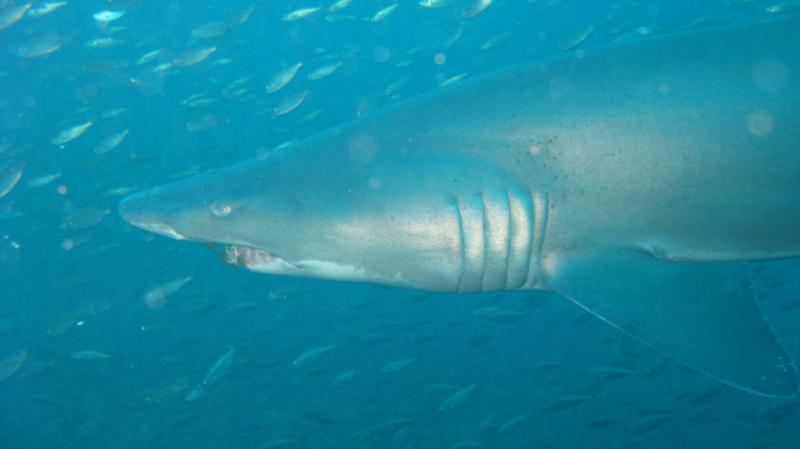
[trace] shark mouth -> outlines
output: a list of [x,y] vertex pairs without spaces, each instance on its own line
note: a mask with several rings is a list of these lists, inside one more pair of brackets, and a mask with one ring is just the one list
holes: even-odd
[[276,274],[287,273],[293,273],[303,268],[265,250],[250,247],[233,245],[225,245],[222,257],[224,262],[259,272]]

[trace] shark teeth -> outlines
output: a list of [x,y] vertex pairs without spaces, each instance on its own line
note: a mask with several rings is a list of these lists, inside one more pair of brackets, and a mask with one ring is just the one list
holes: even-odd
[[300,270],[301,267],[277,256],[265,250],[250,247],[234,245],[226,245],[222,257],[225,262],[231,264],[243,267],[253,271],[267,272],[272,273],[285,273]]
[[229,245],[225,247],[224,256],[224,261],[231,264],[253,269],[252,268],[259,265],[268,264],[277,260],[278,258],[266,251],[254,248],[241,246]]

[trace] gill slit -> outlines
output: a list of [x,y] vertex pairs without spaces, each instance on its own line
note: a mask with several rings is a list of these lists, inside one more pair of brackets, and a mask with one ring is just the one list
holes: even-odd
[[487,212],[487,206],[484,192],[480,192],[480,196],[482,213],[481,225],[482,229],[482,246],[483,248],[481,260],[482,265],[480,283],[480,291],[486,291],[485,286],[485,280],[487,268],[488,248],[489,234]]
[[[536,237],[535,234],[535,229],[536,213],[534,195],[532,192],[526,191],[526,192],[531,200],[530,209],[525,212],[526,225],[524,231],[528,234],[525,243],[526,249],[524,253],[525,255],[525,262],[523,266],[525,270],[525,277],[521,287],[529,286],[529,283],[531,275],[531,263],[533,256],[533,243]],[[529,204],[525,204],[526,209]]]
[[505,193],[507,217],[506,245],[505,260],[505,282],[504,286],[507,291],[510,287],[510,261],[512,248],[513,232],[513,215],[511,201],[511,195],[510,191],[506,190]]
[[528,272],[533,275],[532,286],[537,285],[541,274],[542,254],[547,227],[549,220],[549,196],[545,193],[537,192],[532,195],[533,205],[533,216],[534,220],[533,227],[533,235],[532,248],[533,252],[531,260],[532,266]]
[[457,230],[459,238],[459,243],[460,265],[457,286],[456,285],[457,291],[461,291],[466,268],[467,259],[466,252],[465,234],[464,233],[463,219],[461,211],[461,205],[456,197],[452,198],[454,204],[457,226]]

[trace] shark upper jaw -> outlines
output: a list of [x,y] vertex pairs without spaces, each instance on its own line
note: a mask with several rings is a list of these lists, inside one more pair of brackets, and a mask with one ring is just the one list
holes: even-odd
[[126,221],[132,225],[146,231],[173,239],[195,241],[212,245],[220,244],[222,248],[221,257],[224,262],[251,270],[260,272],[282,274],[295,273],[302,270],[302,268],[264,249],[240,242],[226,242],[214,241],[190,236],[177,230],[172,226],[161,220],[144,206],[147,202],[150,191],[144,191],[126,197],[120,202],[118,207],[120,216]]

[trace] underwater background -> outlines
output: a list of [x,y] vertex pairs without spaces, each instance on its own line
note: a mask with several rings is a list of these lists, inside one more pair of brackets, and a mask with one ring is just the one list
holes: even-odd
[[[800,1],[760,0],[416,0],[50,1],[0,0],[0,439],[0,448],[491,448],[800,448],[800,401],[762,398],[725,386],[665,358],[555,294],[536,292],[448,295],[366,285],[261,275],[223,264],[214,249],[148,234],[124,222],[115,211],[120,198],[129,193],[277,150],[281,146],[402,101],[503,67],[593,46],[800,14]],[[769,293],[761,304],[789,353],[800,361],[800,264],[790,261],[759,263]]]

